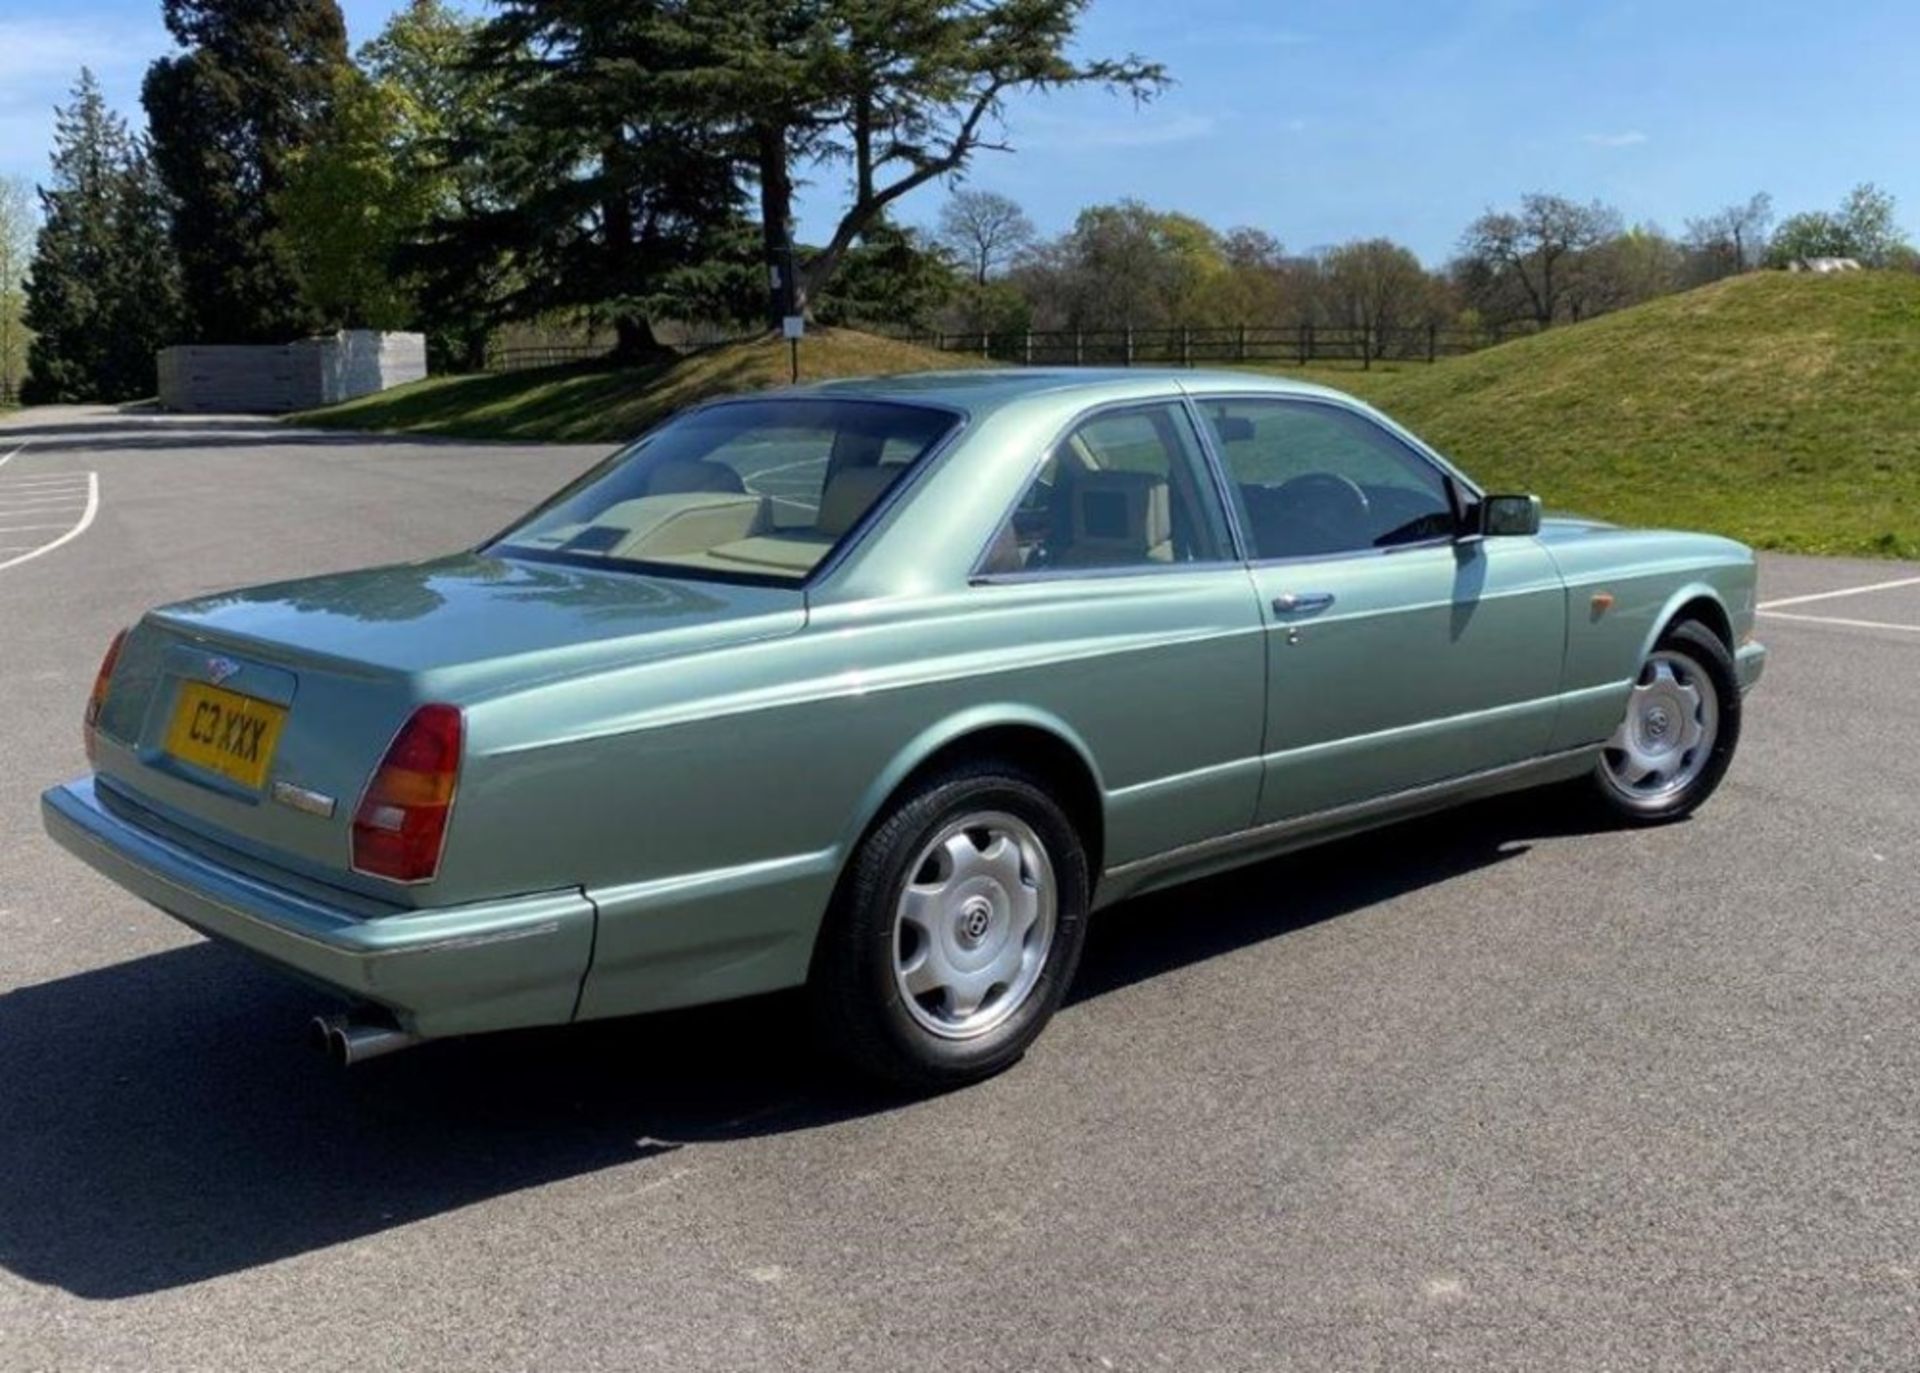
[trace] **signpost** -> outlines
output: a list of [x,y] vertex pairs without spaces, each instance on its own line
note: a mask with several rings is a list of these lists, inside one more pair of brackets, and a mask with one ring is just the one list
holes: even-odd
[[789,341],[791,361],[791,374],[793,382],[797,384],[799,377],[799,344],[805,333],[805,318],[801,315],[788,315],[783,318],[783,337]]
[[782,335],[789,343],[792,382],[799,382],[799,343],[805,332],[805,317],[797,312],[796,283],[793,247],[790,230],[783,243],[777,248],[775,260],[770,269],[770,282],[774,305],[782,320]]

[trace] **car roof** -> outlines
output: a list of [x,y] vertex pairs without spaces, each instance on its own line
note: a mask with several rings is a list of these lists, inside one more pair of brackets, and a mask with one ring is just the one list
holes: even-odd
[[784,394],[859,398],[947,405],[977,413],[1041,396],[1059,398],[1079,391],[1106,401],[1135,388],[1143,396],[1179,391],[1229,391],[1346,398],[1331,388],[1264,373],[1224,369],[1061,367],[1029,367],[929,372],[831,380],[788,389]]

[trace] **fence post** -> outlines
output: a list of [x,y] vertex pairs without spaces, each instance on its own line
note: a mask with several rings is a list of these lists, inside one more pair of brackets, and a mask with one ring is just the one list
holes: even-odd
[[1237,330],[1236,353],[1236,361],[1245,362],[1247,358],[1247,327],[1242,323]]
[[1313,326],[1309,321],[1300,325],[1299,356],[1300,365],[1304,367],[1312,360],[1314,343],[1313,334]]
[[1430,322],[1427,329],[1427,359],[1430,364],[1437,360],[1437,325]]
[[1030,327],[1024,333],[1022,358],[1024,365],[1031,366],[1033,361],[1033,332]]
[[1074,335],[1074,362],[1076,366],[1084,365],[1084,332],[1080,329],[1076,329]]
[[1373,348],[1373,326],[1367,325],[1361,331],[1361,343],[1363,370],[1371,371],[1371,367]]
[[1134,366],[1135,350],[1134,332],[1132,326],[1128,325],[1125,330],[1124,343],[1124,362],[1127,367]]

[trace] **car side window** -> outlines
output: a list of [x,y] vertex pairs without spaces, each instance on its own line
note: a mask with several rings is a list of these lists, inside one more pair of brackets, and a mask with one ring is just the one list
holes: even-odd
[[1202,400],[1198,403],[1220,453],[1257,559],[1278,559],[1388,548],[1450,536],[1457,526],[1453,502],[1442,473],[1400,439],[1362,414],[1338,406],[1289,400]]
[[988,548],[979,570],[986,575],[1072,569],[1105,570],[1225,560],[1231,556],[1224,515],[1189,417],[1179,404],[1155,404],[1100,412],[1084,420],[1054,447]]

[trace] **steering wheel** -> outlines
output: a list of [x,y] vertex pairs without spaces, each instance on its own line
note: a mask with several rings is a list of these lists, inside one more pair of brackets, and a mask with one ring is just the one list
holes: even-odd
[[1310,529],[1325,551],[1337,551],[1367,544],[1371,528],[1371,503],[1361,486],[1345,476],[1324,471],[1304,473],[1283,483],[1275,490],[1274,503],[1285,511],[1288,519]]

